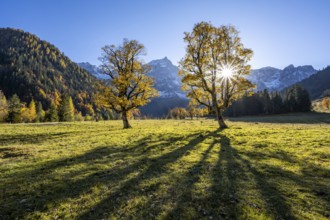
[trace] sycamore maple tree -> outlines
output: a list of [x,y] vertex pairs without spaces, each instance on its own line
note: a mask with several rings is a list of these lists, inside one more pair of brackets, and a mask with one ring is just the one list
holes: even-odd
[[157,90],[153,89],[154,80],[145,74],[150,70],[150,66],[146,65],[140,60],[140,56],[145,55],[145,49],[144,45],[135,40],[130,40],[124,39],[123,44],[119,46],[112,45],[103,47],[102,49],[103,53],[100,59],[102,63],[101,68],[103,73],[110,76],[110,81],[99,86],[99,92],[97,98],[97,102],[104,107],[110,108],[116,112],[121,114],[123,122],[124,128],[131,128],[128,118],[129,113],[142,106],[150,102],[151,98],[158,96]]
[[190,98],[193,105],[205,105],[209,110],[215,114],[220,128],[226,128],[227,126],[224,121],[222,113],[233,101],[238,99],[247,93],[252,92],[253,85],[244,77],[250,73],[251,67],[247,64],[253,55],[253,51],[244,47],[236,29],[232,26],[225,26],[215,27],[211,24],[206,22],[201,22],[195,25],[191,33],[187,32],[185,34],[184,40],[186,44],[186,54],[180,62],[180,69],[179,74],[182,76],[183,90],[187,91],[187,96]]

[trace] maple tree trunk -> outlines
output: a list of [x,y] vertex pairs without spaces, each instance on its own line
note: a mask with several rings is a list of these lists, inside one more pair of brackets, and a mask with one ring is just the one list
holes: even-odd
[[215,112],[216,116],[216,119],[218,123],[220,129],[223,129],[228,127],[225,123],[220,109],[216,103],[217,103],[216,97],[214,93],[212,97],[213,104],[213,108]]
[[129,123],[127,115],[127,111],[123,111],[122,113],[122,117],[124,128],[125,129],[132,128],[130,124]]
[[220,111],[217,111],[216,118],[217,116],[217,120],[219,127],[219,128],[224,129],[224,128],[228,128],[228,127],[224,121],[223,117]]

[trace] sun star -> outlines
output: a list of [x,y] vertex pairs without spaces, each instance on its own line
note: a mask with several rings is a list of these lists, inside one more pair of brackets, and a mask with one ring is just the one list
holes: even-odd
[[234,74],[234,73],[233,69],[227,66],[225,67],[221,70],[221,76],[225,78],[231,78]]
[[226,80],[226,81],[231,80],[232,80],[237,72],[237,68],[235,66],[226,64],[222,64],[219,69],[219,77],[221,81]]

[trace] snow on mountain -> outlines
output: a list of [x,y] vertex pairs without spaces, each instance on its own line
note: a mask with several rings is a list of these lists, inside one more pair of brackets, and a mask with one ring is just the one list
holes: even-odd
[[[246,78],[256,85],[256,90],[260,90],[267,89],[271,91],[279,90],[279,91],[304,79],[318,72],[310,65],[294,67],[293,65],[289,65],[282,70],[272,67],[266,67],[252,70],[251,74]],[[152,68],[148,75],[155,79],[155,87],[158,91],[160,95],[160,98],[175,98],[186,99],[186,95],[181,89],[181,80],[178,74],[178,67],[172,64],[172,63],[166,56],[165,58],[152,61],[148,63]],[[85,69],[89,72],[96,77],[100,79],[109,79],[109,76],[102,74],[98,67],[87,62],[78,63],[79,66]]]
[[270,67],[266,67],[258,69],[252,70],[250,75],[246,78],[248,79],[257,86],[256,89],[259,90],[267,89],[273,91],[277,90],[278,91],[282,90],[282,89],[309,77],[317,72],[313,67],[309,65],[294,67],[292,64],[281,70],[276,68]]
[[100,69],[95,65],[93,65],[88,62],[80,62],[82,63],[77,63],[80,67],[84,69],[94,76],[99,79],[109,79],[110,77],[108,75],[102,74]]
[[148,63],[152,68],[148,75],[154,79],[155,81],[155,87],[159,92],[161,98],[175,97],[182,98],[186,98],[185,94],[181,89],[181,80],[178,75],[178,67],[172,64],[172,62],[166,57],[158,60],[154,60]]

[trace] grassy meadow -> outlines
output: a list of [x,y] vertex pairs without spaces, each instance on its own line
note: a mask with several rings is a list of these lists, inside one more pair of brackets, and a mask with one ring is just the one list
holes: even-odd
[[[330,219],[330,115],[311,114],[297,116],[291,115],[283,116],[281,123],[276,123],[276,118],[263,117],[237,118],[228,122],[230,129],[218,130],[214,120],[151,120],[131,121],[133,129],[122,130],[122,121],[34,124],[0,125],[0,219]],[[300,121],[301,117],[305,117],[305,124]]]

